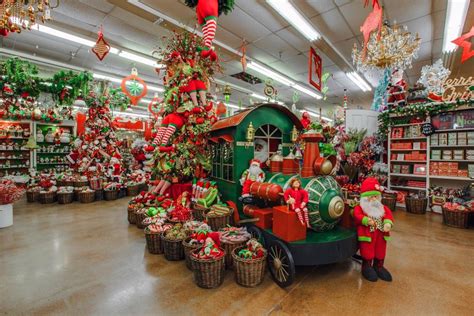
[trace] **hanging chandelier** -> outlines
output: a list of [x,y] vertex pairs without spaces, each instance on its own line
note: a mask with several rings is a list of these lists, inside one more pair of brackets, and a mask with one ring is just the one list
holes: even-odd
[[12,32],[21,33],[22,30],[31,30],[31,27],[39,21],[44,23],[51,20],[51,10],[57,8],[59,5],[59,0],[56,0],[56,5],[52,7],[49,0],[0,0],[0,29],[2,33],[7,32]]
[[417,53],[419,49],[420,39],[417,34],[415,35],[407,31],[407,27],[398,25],[390,26],[388,22],[384,22],[381,28],[380,35],[376,32],[371,33],[366,49],[362,49],[359,51],[355,43],[352,54],[353,62],[357,69],[361,71],[367,71],[373,69],[382,69],[389,68],[396,69],[406,69],[412,67],[412,59],[417,57]]

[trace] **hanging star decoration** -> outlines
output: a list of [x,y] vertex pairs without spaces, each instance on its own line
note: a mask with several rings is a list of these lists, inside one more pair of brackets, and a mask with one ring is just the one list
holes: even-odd
[[472,26],[470,31],[451,42],[455,44],[462,48],[463,48],[463,50],[461,58],[461,63],[463,63],[469,59],[474,56],[474,50],[471,49],[472,43],[471,44],[471,39],[474,35],[474,26]]

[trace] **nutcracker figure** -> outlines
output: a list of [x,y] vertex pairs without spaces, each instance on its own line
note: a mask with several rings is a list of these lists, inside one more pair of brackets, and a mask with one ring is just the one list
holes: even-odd
[[289,188],[285,191],[284,195],[284,199],[289,206],[291,211],[295,211],[297,215],[299,220],[303,226],[310,227],[307,205],[309,199],[308,192],[301,188],[301,180],[295,177],[290,183]]
[[390,238],[390,234],[393,224],[393,218],[391,210],[381,202],[381,187],[376,178],[369,177],[361,184],[361,194],[360,205],[356,206],[354,210],[354,218],[357,230],[360,252],[363,260],[361,273],[368,280],[374,282],[379,278],[385,281],[392,281],[392,277],[388,270],[384,267],[384,261],[386,254],[386,243]]

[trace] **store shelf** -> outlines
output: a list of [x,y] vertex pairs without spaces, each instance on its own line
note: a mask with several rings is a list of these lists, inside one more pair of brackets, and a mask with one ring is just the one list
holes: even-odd
[[39,163],[38,161],[37,165],[68,165],[68,163],[66,162],[61,162],[63,163],[58,162],[46,163]]
[[399,124],[390,126],[393,128],[394,127],[404,127],[416,125],[421,125],[426,123],[427,122],[423,122],[419,123],[415,123],[401,124]]
[[425,160],[426,161],[416,160],[391,160],[392,163],[425,163],[426,165],[427,161]]
[[0,158],[0,160],[27,160],[31,159],[28,157],[24,157],[12,158],[8,157],[10,158]]
[[390,149],[391,152],[402,151],[425,151],[428,149]]
[[426,177],[426,175],[419,175],[409,174],[393,173],[388,174],[391,176],[404,177],[418,178],[422,178],[425,179]]
[[29,139],[28,137],[24,138],[26,137],[20,137],[6,136],[2,136],[1,138],[0,136],[0,141],[3,140],[27,140]]
[[474,179],[473,178],[465,177],[447,176],[438,176],[430,175],[429,177],[432,179],[440,179],[449,180],[466,181],[474,181]]
[[470,131],[474,131],[474,128],[458,128],[456,129],[440,129],[433,131],[436,133],[453,132],[461,132]]
[[437,148],[459,148],[474,147],[474,145],[434,145],[430,146],[432,148],[430,149]]
[[454,159],[448,160],[432,159],[430,159],[430,162],[469,162],[474,163],[474,160],[458,160]]
[[406,137],[404,138],[391,138],[392,141],[405,140],[425,140],[428,138],[426,137]]
[[9,152],[15,152],[26,151],[30,151],[29,149],[25,149],[13,150],[3,149],[5,150],[0,149],[0,152],[8,151]]
[[425,188],[418,187],[402,186],[394,185],[389,186],[392,188],[404,189],[413,190],[417,190],[422,191],[426,190],[426,186]]
[[37,151],[37,154],[48,154],[65,155],[69,154],[69,152],[41,152]]
[[26,166],[28,167],[0,167],[0,170],[4,170],[19,169],[27,169],[30,167]]

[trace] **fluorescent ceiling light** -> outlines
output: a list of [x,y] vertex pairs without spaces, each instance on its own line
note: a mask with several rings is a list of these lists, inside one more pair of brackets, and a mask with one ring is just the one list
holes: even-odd
[[[240,106],[230,103],[224,103],[225,105],[231,108],[237,109],[241,109],[241,107],[238,107]],[[245,107],[242,107],[242,109],[243,108]]]
[[247,64],[248,68],[252,69],[258,72],[283,84],[289,86],[293,86],[294,82],[279,74],[253,61],[251,61]]
[[165,91],[165,89],[161,87],[149,86],[147,85],[148,90],[154,91],[157,92],[161,92]]
[[[112,82],[121,84],[122,80],[122,79],[105,75],[99,74],[97,73],[93,73],[93,78],[101,80],[106,80]],[[163,92],[164,90],[164,88],[156,86],[151,86],[147,85],[147,89],[153,91],[159,92]],[[151,102],[151,100],[147,102]]]
[[298,84],[296,84],[292,86],[292,87],[314,98],[318,99],[322,99],[322,96],[313,91]]
[[351,73],[346,73],[347,76],[364,92],[371,91],[372,89],[358,73],[354,72],[349,72]]
[[449,52],[455,50],[458,46],[451,42],[453,40],[460,36],[464,25],[469,5],[469,0],[448,0],[446,15],[445,25],[444,29],[443,46],[443,52]]
[[250,96],[257,99],[264,100],[264,101],[268,100],[268,98],[262,95],[255,93],[251,93]]
[[[311,116],[318,118],[320,118],[320,115],[316,113],[305,109],[306,110],[300,110],[298,111],[302,113],[306,112]],[[329,122],[333,122],[333,120],[329,118],[322,116],[321,115],[321,119],[325,120]]]
[[288,0],[267,0],[266,2],[275,10],[289,23],[294,27],[311,42],[320,39],[321,35],[306,19]]
[[119,56],[130,60],[154,67],[164,68],[163,67],[163,65],[157,64],[158,63],[154,60],[149,58],[143,57],[139,55],[132,53],[124,51],[119,52]]

